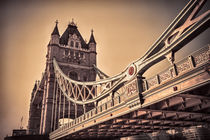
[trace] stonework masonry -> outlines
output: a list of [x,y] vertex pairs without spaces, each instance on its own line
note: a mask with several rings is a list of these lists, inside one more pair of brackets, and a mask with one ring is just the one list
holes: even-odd
[[[77,25],[72,21],[68,26],[61,37],[58,29],[58,25],[57,21],[53,31],[51,37],[50,41],[47,47],[46,63],[46,67],[42,77],[40,81],[36,81],[34,88],[31,94],[30,108],[29,112],[28,131],[29,134],[47,134],[51,132],[52,120],[52,115],[53,93],[55,80],[55,75],[53,65],[53,59],[55,58],[59,65],[62,71],[73,80],[82,81],[96,81],[96,72],[93,67],[93,65],[96,65],[96,43],[92,30],[89,42],[84,41],[84,40],[77,28]],[[82,108],[78,107],[77,111],[78,115],[82,114]],[[71,115],[71,118],[74,118],[74,115]],[[73,105],[71,110],[74,111]]]

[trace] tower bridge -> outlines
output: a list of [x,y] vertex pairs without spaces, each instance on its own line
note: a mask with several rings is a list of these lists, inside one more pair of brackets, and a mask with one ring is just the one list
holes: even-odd
[[[173,129],[187,127],[195,125],[204,125],[209,123],[210,119],[209,108],[210,110],[209,83],[210,78],[209,73],[209,46],[206,46],[176,64],[175,67],[171,67],[157,75],[151,78],[143,80],[142,85],[138,85],[138,78],[132,80],[128,82],[119,90],[119,94],[107,101],[99,105],[71,121],[65,123],[50,133],[50,139],[59,139],[63,138],[67,139],[76,138],[85,138],[116,137],[116,138],[134,135],[138,135],[140,132],[149,133],[161,130]],[[142,94],[145,103],[142,103],[139,94],[139,86],[143,88]],[[173,75],[172,71],[177,71],[177,74]],[[64,114],[61,118],[66,118]],[[64,94],[64,98],[66,98]]]
[[[210,96],[209,53],[210,44],[206,45],[190,55],[175,63],[174,59],[174,54],[202,32],[208,30],[210,23],[210,10],[196,17],[197,14],[204,4],[206,0],[191,0],[178,15],[164,32],[142,57],[131,63],[118,75],[111,77],[102,72],[96,65],[96,43],[92,30],[89,42],[85,42],[77,28],[77,25],[72,21],[60,38],[57,22],[55,27],[51,35],[51,39],[48,45],[46,69],[41,80],[35,84],[32,94],[29,115],[29,134],[49,134],[49,138],[53,140],[62,139],[113,138],[117,138],[161,131],[180,128],[184,128],[192,126],[205,125],[209,126],[210,120]],[[167,69],[152,77],[144,77],[143,74],[155,64],[159,63],[166,58],[170,63]],[[96,74],[100,79],[96,81]]]

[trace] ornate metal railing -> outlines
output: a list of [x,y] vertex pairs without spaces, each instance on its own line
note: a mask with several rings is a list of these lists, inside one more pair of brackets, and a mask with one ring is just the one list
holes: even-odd
[[177,76],[185,73],[197,66],[201,65],[206,62],[209,61],[209,49],[210,45],[207,45],[207,46],[191,54],[187,57],[183,59],[177,63],[172,65],[173,66],[152,77],[147,79],[148,80],[144,80],[143,87],[144,87],[144,91],[151,89],[159,85],[167,82]]

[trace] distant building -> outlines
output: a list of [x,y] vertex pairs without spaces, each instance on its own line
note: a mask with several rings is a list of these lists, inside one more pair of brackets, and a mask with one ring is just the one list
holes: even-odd
[[[76,24],[72,21],[68,26],[60,38],[57,22],[53,31],[51,35],[51,38],[47,47],[46,64],[46,68],[43,74],[41,81],[37,81],[35,84],[31,94],[30,108],[29,113],[28,130],[29,134],[47,134],[51,132],[53,123],[52,118],[52,114],[53,94],[55,78],[54,70],[53,65],[53,58],[56,58],[57,62],[64,73],[72,79],[80,81],[95,81],[96,77],[96,72],[93,67],[93,65],[96,65],[96,43],[92,30],[91,33],[90,38],[88,42],[84,40],[79,31]],[[78,116],[83,113],[82,106],[77,108],[77,112]],[[75,117],[72,112],[69,119],[74,119]],[[74,111],[74,107],[72,105],[70,110]],[[89,110],[93,107],[91,106],[86,110]]]

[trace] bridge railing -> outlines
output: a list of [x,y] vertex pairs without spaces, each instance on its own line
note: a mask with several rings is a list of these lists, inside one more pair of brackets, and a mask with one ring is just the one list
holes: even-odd
[[102,113],[109,110],[114,107],[116,107],[116,106],[121,104],[122,102],[121,98],[124,98],[121,96],[124,96],[124,93],[123,93],[113,98],[113,99],[106,102],[89,111],[78,117],[72,121],[68,123],[65,124],[59,128],[52,132],[54,133],[65,130],[66,129],[68,129],[77,125],[78,125],[83,122],[89,120],[89,119],[101,114]]
[[198,66],[208,61],[209,61],[209,49],[210,45],[208,45],[204,47],[191,54],[186,58],[183,59],[177,63],[172,65],[172,66],[163,71],[156,75],[152,77],[145,80],[144,79],[143,87],[143,91],[149,90],[154,88],[169,81],[170,80],[174,79],[174,78],[187,72],[193,68]]
[[[143,96],[145,92],[154,88],[173,79],[174,78],[188,72],[190,70],[203,64],[207,62],[209,62],[210,58],[210,49],[209,51],[210,46],[208,45],[203,48],[202,48],[188,56],[188,57],[183,59],[171,67],[148,79],[144,80],[143,87],[144,89]],[[97,116],[105,112],[111,111],[110,110],[114,107],[116,107],[126,103],[126,102],[132,98],[136,98],[138,94],[137,87],[137,81],[138,80],[134,79],[125,84],[121,89],[118,89],[122,92],[112,99],[106,102],[87,112],[70,122],[65,124],[51,133],[51,135],[52,135],[58,132],[73,128],[78,125],[80,125],[85,121],[89,121],[87,120],[92,119]]]

